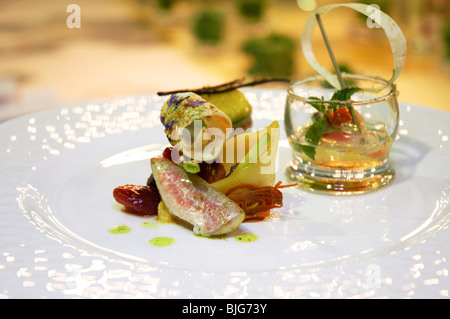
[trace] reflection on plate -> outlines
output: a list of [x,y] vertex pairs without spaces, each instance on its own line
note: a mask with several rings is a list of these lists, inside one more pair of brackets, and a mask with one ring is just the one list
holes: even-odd
[[[93,103],[39,113],[4,123],[0,127],[1,134],[8,139],[1,144],[2,175],[4,179],[0,204],[2,217],[0,242],[3,252],[0,262],[1,294],[6,297],[209,297],[254,298],[345,297],[448,297],[448,257],[450,206],[450,155],[448,137],[450,133],[450,114],[417,106],[401,105],[401,119],[398,137],[391,152],[397,175],[392,186],[373,193],[343,198],[306,193],[292,188],[284,189],[284,207],[274,210],[270,218],[263,222],[245,223],[235,232],[222,239],[210,239],[194,236],[190,228],[174,224],[158,224],[154,217],[144,218],[124,213],[111,196],[115,186],[126,184],[145,184],[150,172],[149,159],[162,151],[167,144],[159,119],[159,109],[166,98],[149,95]],[[253,116],[255,129],[267,126],[274,118],[283,123],[284,90],[244,90],[255,111]],[[291,156],[289,147],[282,128],[277,164],[277,180],[285,181],[284,170]],[[150,240],[159,237],[171,238],[170,246],[154,246]],[[122,234],[111,234],[108,229],[123,224],[132,230]],[[235,240],[241,234],[253,234],[254,241]]]

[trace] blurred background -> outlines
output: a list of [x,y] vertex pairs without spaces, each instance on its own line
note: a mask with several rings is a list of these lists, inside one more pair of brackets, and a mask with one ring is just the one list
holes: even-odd
[[[397,83],[401,101],[450,111],[450,0],[371,0],[367,1],[297,0],[28,0],[0,0],[0,121],[34,111],[108,98],[217,84],[245,77],[285,77],[294,79],[316,74],[304,59],[300,45],[300,36],[304,24],[312,8],[333,3],[358,2],[377,5],[398,22],[408,42],[408,54],[404,70]],[[352,10],[340,8],[332,11],[322,18],[337,60],[342,69],[360,74],[390,77],[393,69],[392,54],[386,37],[381,29],[367,28],[367,19]],[[319,62],[332,70],[332,65],[317,27],[313,39],[313,48]]]

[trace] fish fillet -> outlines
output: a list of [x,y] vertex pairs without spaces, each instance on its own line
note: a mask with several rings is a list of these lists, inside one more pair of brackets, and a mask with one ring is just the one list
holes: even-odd
[[162,199],[169,212],[176,217],[185,221],[193,226],[193,232],[198,235],[206,236],[227,234],[237,229],[245,217],[245,212],[234,202],[221,192],[196,175],[187,173],[184,169],[165,158],[161,157],[153,157],[151,161],[152,172]]

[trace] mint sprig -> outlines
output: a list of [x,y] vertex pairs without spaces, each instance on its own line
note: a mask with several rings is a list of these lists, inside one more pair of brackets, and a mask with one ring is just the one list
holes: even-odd
[[[313,123],[308,129],[305,136],[308,143],[313,145],[317,145],[319,142],[325,130],[327,122],[327,118],[323,116],[321,116],[313,122]],[[315,158],[316,151],[316,147],[310,146],[303,146],[302,144],[302,149],[305,154],[309,157],[313,159]]]
[[[316,147],[311,145],[317,145],[324,134],[328,119],[328,115],[342,107],[347,107],[351,114],[353,123],[360,129],[354,110],[351,104],[331,103],[325,103],[324,98],[310,97],[307,102],[309,104],[315,108],[318,112],[318,116],[313,116],[313,123],[308,128],[305,134],[306,140],[310,145],[297,144],[299,149],[296,151],[301,151],[313,160],[315,159],[316,151]],[[351,87],[339,90],[334,93],[331,98],[332,101],[349,101],[354,93],[362,90],[356,87]]]
[[[332,95],[331,100],[338,101],[346,101],[350,100],[352,95],[357,92],[363,90],[357,87],[348,87],[350,88],[345,88],[337,91]],[[338,104],[332,103],[332,105],[340,105]]]

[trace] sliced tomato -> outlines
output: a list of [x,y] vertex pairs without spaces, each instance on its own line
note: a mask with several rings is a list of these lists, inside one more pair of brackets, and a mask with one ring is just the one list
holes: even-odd
[[386,149],[383,149],[379,150],[375,152],[368,154],[367,156],[374,159],[385,157],[388,153],[388,150]]
[[333,140],[339,142],[346,142],[352,138],[352,133],[347,132],[343,131],[334,131],[330,132],[327,132],[323,134],[323,138],[330,140]]
[[[340,126],[345,123],[348,123],[353,121],[352,116],[350,110],[346,107],[342,107],[328,115],[328,119],[331,124],[336,126]],[[356,118],[358,122],[360,127],[363,127],[364,120],[362,116],[358,111],[354,110]]]

